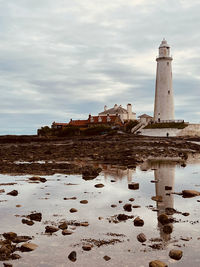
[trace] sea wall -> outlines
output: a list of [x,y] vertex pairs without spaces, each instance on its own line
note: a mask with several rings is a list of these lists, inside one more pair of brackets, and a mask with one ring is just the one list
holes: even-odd
[[181,136],[200,136],[200,124],[189,124],[188,126],[183,129],[168,128],[150,129],[141,129],[140,131],[140,135],[150,136],[154,136],[163,137],[167,136],[167,132],[170,137]]

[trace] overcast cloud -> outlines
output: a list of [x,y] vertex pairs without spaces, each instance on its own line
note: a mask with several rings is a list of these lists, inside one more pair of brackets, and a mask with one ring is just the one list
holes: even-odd
[[71,118],[87,118],[89,113],[96,114],[102,111],[105,104],[110,107],[116,103],[124,106],[128,103],[133,103],[133,109],[138,116],[144,113],[153,114],[156,63],[155,59],[158,53],[158,46],[164,36],[170,45],[173,57],[173,74],[176,118],[194,122],[200,122],[200,23],[199,15],[200,11],[199,1],[177,0],[128,0],[55,0],[0,0],[0,89],[1,99],[0,112],[1,134],[34,134],[38,128],[44,125],[51,125],[52,121],[66,122]]

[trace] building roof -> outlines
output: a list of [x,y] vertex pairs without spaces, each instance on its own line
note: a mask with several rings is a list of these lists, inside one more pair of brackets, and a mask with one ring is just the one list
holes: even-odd
[[120,106],[116,106],[116,104],[114,107],[99,113],[99,115],[115,114],[128,114],[128,111],[126,109],[122,108],[121,104]]
[[89,122],[88,118],[87,120],[71,120],[69,123],[69,125],[74,126],[86,126]]
[[63,123],[53,122],[53,125],[57,126],[61,125],[59,126],[66,126],[70,124],[66,123]]
[[154,118],[146,114],[141,114],[143,115],[138,116],[138,118]]

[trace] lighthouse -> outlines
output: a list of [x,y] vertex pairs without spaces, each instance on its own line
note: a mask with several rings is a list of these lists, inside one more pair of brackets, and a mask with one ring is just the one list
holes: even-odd
[[172,75],[172,58],[170,52],[170,47],[165,39],[164,38],[159,47],[159,54],[157,58],[156,57],[157,65],[156,81],[155,92],[154,113],[154,121],[160,122],[163,121],[174,120],[174,105],[173,96]]

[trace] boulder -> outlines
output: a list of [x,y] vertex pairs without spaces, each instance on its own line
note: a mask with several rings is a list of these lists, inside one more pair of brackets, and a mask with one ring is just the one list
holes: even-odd
[[88,204],[88,201],[86,200],[81,200],[80,203],[83,204]]
[[47,179],[45,178],[34,176],[32,177],[30,177],[29,180],[31,181],[35,181],[42,182],[43,183],[47,181]]
[[68,226],[67,222],[65,222],[61,223],[58,227],[60,229],[64,230],[68,228]]
[[124,221],[128,219],[130,217],[128,215],[124,214],[119,214],[118,213],[117,218],[119,221]]
[[158,196],[160,195],[156,196],[152,196],[151,200],[152,199],[154,201],[158,202],[162,202],[163,200],[162,196]]
[[22,219],[22,223],[25,224],[29,225],[30,226],[31,226],[35,223],[33,221],[25,219]]
[[182,258],[183,252],[180,250],[176,250],[172,249],[174,250],[170,250],[169,255],[169,257],[175,260],[180,260]]
[[17,236],[16,238],[11,241],[14,243],[19,243],[26,242],[32,239],[32,237],[28,236]]
[[163,228],[163,232],[167,234],[171,234],[173,230],[173,229],[172,225],[164,225]]

